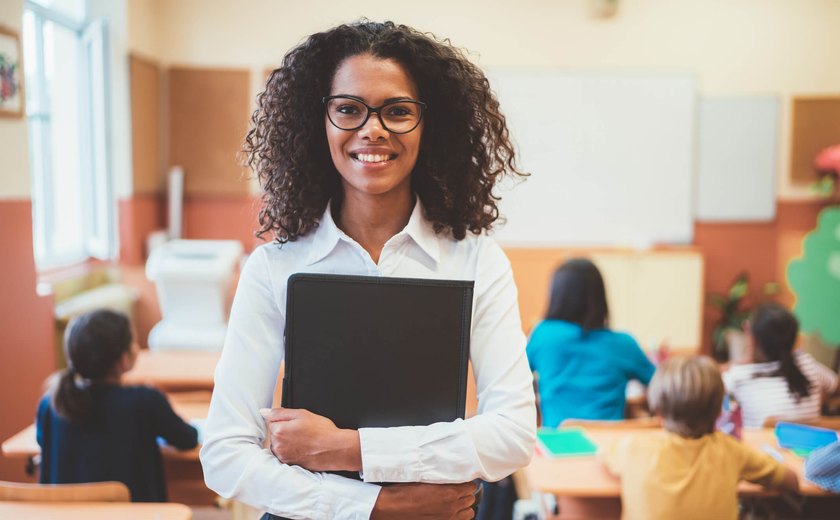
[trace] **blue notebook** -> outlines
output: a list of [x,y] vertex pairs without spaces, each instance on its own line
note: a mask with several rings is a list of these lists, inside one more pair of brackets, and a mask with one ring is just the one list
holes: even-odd
[[780,422],[776,424],[775,433],[779,446],[783,448],[789,449],[798,455],[806,455],[811,451],[818,448],[838,441],[838,432],[834,430],[786,422]]
[[597,451],[597,447],[585,433],[583,429],[576,427],[568,427],[570,428],[548,429],[540,429],[537,433],[537,439],[541,452],[548,456],[557,457],[566,457],[589,456],[594,455]]

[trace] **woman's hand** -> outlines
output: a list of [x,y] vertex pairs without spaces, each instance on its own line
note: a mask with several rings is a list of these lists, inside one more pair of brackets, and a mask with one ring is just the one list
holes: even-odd
[[302,409],[275,408],[270,410],[265,408],[260,411],[267,423],[272,453],[282,462],[289,465],[297,465],[311,471],[361,471],[362,467],[359,435],[356,430],[340,429],[329,419]]
[[370,517],[371,520],[410,519],[473,519],[476,513],[472,508],[475,502],[476,484],[470,482],[462,484],[434,484],[420,483],[394,484],[381,489]]

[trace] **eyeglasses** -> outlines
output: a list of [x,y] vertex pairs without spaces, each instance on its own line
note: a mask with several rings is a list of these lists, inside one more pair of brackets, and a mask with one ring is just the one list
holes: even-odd
[[321,99],[326,106],[327,117],[334,126],[342,130],[351,131],[356,130],[364,126],[372,113],[376,113],[383,128],[389,132],[397,134],[404,134],[412,131],[419,125],[426,107],[425,103],[417,100],[402,100],[384,104],[377,107],[371,107],[359,98],[348,96],[328,96]]

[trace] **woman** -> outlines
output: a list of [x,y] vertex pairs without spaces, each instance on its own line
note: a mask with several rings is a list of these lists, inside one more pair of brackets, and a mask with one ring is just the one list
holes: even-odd
[[756,309],[746,328],[750,362],[732,366],[723,376],[728,391],[740,405],[744,427],[760,428],[768,418],[795,420],[819,418],[821,404],[824,397],[830,397],[840,391],[840,381],[838,375],[817,361],[808,353],[794,350],[800,326],[794,315],[780,304],[766,303]]
[[619,420],[624,418],[625,391],[628,381],[635,379],[647,385],[653,375],[655,368],[631,336],[608,328],[608,307],[603,279],[596,266],[588,259],[572,259],[560,266],[553,275],[549,306],[545,319],[534,329],[527,347],[527,355],[531,369],[537,374],[543,427],[555,427],[568,418],[603,420]]
[[[409,518],[426,515],[447,518],[472,518],[474,479],[499,480],[528,462],[533,450],[535,418],[534,402],[510,265],[500,248],[483,234],[499,216],[492,189],[502,174],[518,174],[504,118],[483,74],[456,49],[408,27],[385,23],[362,22],[315,34],[287,54],[262,93],[246,143],[250,166],[258,173],[264,191],[260,234],[272,234],[277,242],[257,248],[243,269],[230,317],[228,335],[219,365],[201,457],[208,485],[218,493],[290,518]],[[302,410],[279,409],[265,412],[273,451],[263,449],[265,426],[259,410],[269,406],[283,356],[284,308],[287,278],[296,271],[448,279],[475,280],[471,348],[479,406],[476,417],[421,427],[337,429],[331,421]],[[352,470],[363,474],[363,483],[320,471]],[[403,483],[381,488],[373,482]]]

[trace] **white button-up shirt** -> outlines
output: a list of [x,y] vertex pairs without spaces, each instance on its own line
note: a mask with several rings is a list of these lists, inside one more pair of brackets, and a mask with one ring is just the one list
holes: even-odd
[[[264,245],[256,249],[243,268],[231,312],[224,349],[215,373],[215,388],[205,428],[201,459],[207,485],[221,496],[233,498],[283,517],[368,519],[381,488],[371,482],[461,483],[477,478],[495,482],[530,462],[535,440],[536,415],[531,373],[525,355],[525,338],[521,328],[516,291],[509,262],[498,245],[486,236],[470,234],[459,242],[446,235],[436,235],[430,223],[422,217],[422,207],[418,201],[406,227],[386,242],[377,265],[363,248],[335,225],[328,207],[316,229],[293,243]],[[285,301],[288,276],[300,272],[469,280],[475,280],[470,349],[478,402],[478,414],[468,419],[430,425],[384,428],[359,429],[364,482],[326,473],[313,473],[301,467],[284,465],[263,445],[267,430],[258,409],[270,407],[284,352]]]

